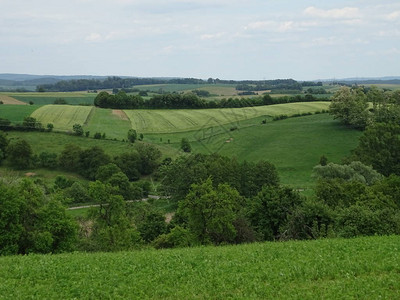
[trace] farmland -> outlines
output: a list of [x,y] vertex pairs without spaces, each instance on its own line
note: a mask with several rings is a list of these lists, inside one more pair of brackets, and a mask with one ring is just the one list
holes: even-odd
[[57,105],[48,105],[39,108],[30,115],[35,118],[43,124],[53,123],[55,130],[67,131],[71,131],[73,125],[77,123],[80,124],[84,124],[86,121],[93,107],[83,106]]
[[40,93],[32,92],[26,93],[3,93],[11,97],[26,103],[32,102],[37,105],[53,104],[56,99],[62,99],[66,100],[68,104],[74,105],[83,104],[93,104],[93,101],[96,96],[96,93],[78,92],[52,92]]
[[190,248],[158,251],[152,250],[133,252],[107,253],[78,253],[55,255],[37,255],[0,257],[0,295],[6,299],[28,298],[41,299],[61,298],[66,299],[79,298],[182,299],[195,298],[206,299],[244,298],[281,299],[285,298],[298,299],[347,299],[351,298],[366,299],[396,299],[400,297],[400,283],[399,236],[386,236],[349,239],[328,239],[322,240],[256,244],[235,246]]
[[142,133],[167,133],[189,131],[212,127],[236,122],[254,118],[261,116],[274,116],[282,114],[292,115],[296,113],[313,112],[328,108],[329,103],[323,102],[315,102],[311,103],[300,103],[282,104],[270,106],[264,106],[243,108],[188,110],[184,109],[180,110],[124,110],[131,121],[133,128]]
[[23,121],[24,117],[27,117],[37,109],[40,107],[36,105],[10,105],[2,104],[0,108],[0,118],[8,119],[9,120],[14,123],[19,123]]

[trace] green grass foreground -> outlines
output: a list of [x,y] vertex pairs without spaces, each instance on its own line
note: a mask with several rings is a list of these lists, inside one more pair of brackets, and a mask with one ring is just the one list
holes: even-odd
[[36,255],[0,257],[0,299],[73,299],[224,299],[228,298],[257,299],[400,299],[400,236],[387,236],[350,239],[329,239],[325,240],[254,244],[237,246],[189,248],[157,251],[153,250],[113,253],[79,253],[56,255]]

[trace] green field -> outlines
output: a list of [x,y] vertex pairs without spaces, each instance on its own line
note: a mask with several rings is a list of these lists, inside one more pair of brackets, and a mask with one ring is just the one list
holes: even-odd
[[4,105],[0,105],[0,118],[8,119],[9,120],[13,123],[22,123],[23,119],[26,117],[31,115],[35,110],[39,108],[39,106],[35,105],[10,105],[2,104]]
[[195,152],[211,153],[216,152],[228,156],[236,156],[239,160],[258,161],[263,159],[272,162],[277,168],[283,183],[299,189],[310,188],[314,183],[311,174],[312,168],[319,163],[320,155],[325,155],[330,162],[340,163],[343,157],[349,155],[351,150],[357,146],[359,137],[363,132],[350,129],[342,125],[327,114],[313,115],[268,122],[262,126],[261,119],[258,125],[240,128],[232,132],[228,128],[222,127],[219,134],[213,136],[209,130],[204,130],[204,137],[202,132],[193,132],[193,138],[201,137],[201,140],[192,142],[192,146]]
[[60,105],[48,105],[40,107],[30,115],[35,118],[43,124],[53,123],[54,127],[54,130],[67,131],[72,131],[73,124],[79,124],[83,125],[86,121],[93,107],[89,106],[82,106]]
[[27,93],[3,93],[18,100],[28,103],[31,101],[36,105],[40,105],[53,104],[55,100],[61,98],[67,101],[67,103],[72,105],[85,104],[93,104],[94,99],[97,95],[96,93],[78,92],[46,92],[44,93],[31,92]]
[[55,255],[35,255],[0,257],[0,298],[7,299],[175,299],[365,299],[400,299],[400,281],[399,236],[347,239],[328,239],[324,240],[253,244],[236,246],[191,248],[157,251],[153,250],[113,253],[78,253]]
[[110,109],[106,109],[96,108],[94,106],[85,124],[84,129],[86,131],[90,131],[90,136],[92,136],[97,132],[102,133],[106,133],[106,137],[111,139],[116,138],[120,140],[127,139],[127,133],[131,126],[130,120],[124,115],[122,111],[116,110],[122,114],[122,116],[115,113],[115,111]]
[[313,102],[311,103],[300,103],[280,104],[268,106],[249,107],[243,108],[209,109],[205,109],[189,110],[185,109],[179,110],[124,110],[131,121],[132,127],[141,133],[165,133],[180,132],[196,130],[237,122],[262,116],[274,116],[282,114],[293,115],[291,114],[320,111],[328,108],[329,102]]

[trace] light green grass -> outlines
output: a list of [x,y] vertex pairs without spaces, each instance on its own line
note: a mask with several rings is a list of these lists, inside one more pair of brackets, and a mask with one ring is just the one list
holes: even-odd
[[83,125],[86,121],[88,117],[90,112],[94,108],[89,106],[82,106],[60,105],[47,105],[42,107],[41,107],[32,113],[31,116],[35,118],[43,124],[53,123],[54,127],[54,130],[67,131],[72,131],[73,124],[79,124]]
[[28,103],[31,101],[36,105],[40,105],[53,104],[55,100],[60,98],[65,99],[68,103],[72,105],[85,104],[93,104],[95,98],[97,94],[93,93],[81,92],[47,92],[43,93],[33,92],[27,93],[3,93],[21,101]]
[[197,130],[231,123],[254,118],[261,116],[274,116],[284,114],[288,115],[307,112],[313,112],[328,108],[329,102],[313,102],[311,103],[297,103],[241,108],[211,109],[204,109],[190,110],[186,109],[178,110],[125,110],[131,121],[132,127],[141,133],[162,133],[179,132]]
[[400,281],[399,236],[346,239],[329,239],[325,240],[254,244],[236,246],[191,248],[157,251],[153,250],[113,253],[77,253],[57,255],[37,255],[0,257],[0,298],[9,299],[212,299],[400,299]]
[[204,130],[204,138],[202,131],[194,133],[193,138],[203,138],[198,142],[191,142],[194,152],[210,153],[215,152],[228,156],[235,156],[241,161],[246,160],[256,162],[260,160],[267,160],[274,164],[277,168],[283,183],[301,189],[312,187],[315,181],[311,177],[312,168],[318,164],[321,156],[325,155],[330,162],[340,163],[342,158],[350,153],[358,144],[358,138],[363,132],[350,129],[342,125],[327,114],[319,114],[306,116],[277,121],[270,121],[262,126],[260,118],[257,125],[241,128],[239,123],[238,130],[232,131],[225,127],[220,128],[219,134],[213,136],[210,131]]
[[120,140],[127,139],[127,133],[131,126],[129,119],[123,119],[117,115],[112,113],[114,111],[110,109],[93,108],[86,123],[85,122],[84,131],[90,131],[90,136],[92,136],[97,132],[102,133],[106,133],[106,137],[111,139],[116,138]]
[[0,118],[8,119],[9,120],[13,123],[22,123],[22,122],[24,118],[29,116],[40,106],[34,105],[10,105],[2,104],[4,105],[0,105]]

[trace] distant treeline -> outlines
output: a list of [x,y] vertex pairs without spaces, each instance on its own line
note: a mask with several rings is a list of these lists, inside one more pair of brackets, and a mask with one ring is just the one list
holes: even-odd
[[238,90],[246,91],[271,90],[301,90],[302,86],[307,86],[318,85],[318,83],[312,82],[307,82],[300,83],[292,79],[262,80],[263,81],[251,80],[238,81],[234,80],[223,80],[210,78],[207,80],[192,78],[131,78],[109,77],[103,80],[99,79],[76,79],[59,81],[55,83],[43,84],[37,86],[37,91],[44,92],[44,91],[55,92],[82,91],[88,90],[111,89],[128,89],[134,86],[142,85],[163,84],[236,84]]
[[324,101],[329,101],[329,98],[317,98],[309,94],[305,95],[287,96],[273,98],[268,94],[261,97],[245,98],[233,98],[223,99],[219,101],[207,101],[192,93],[183,94],[173,93],[157,95],[146,101],[141,96],[135,95],[129,95],[122,91],[118,92],[115,96],[103,91],[98,94],[93,102],[95,106],[103,108],[126,109],[190,109],[213,108],[232,108],[258,106],[285,103],[303,102]]

